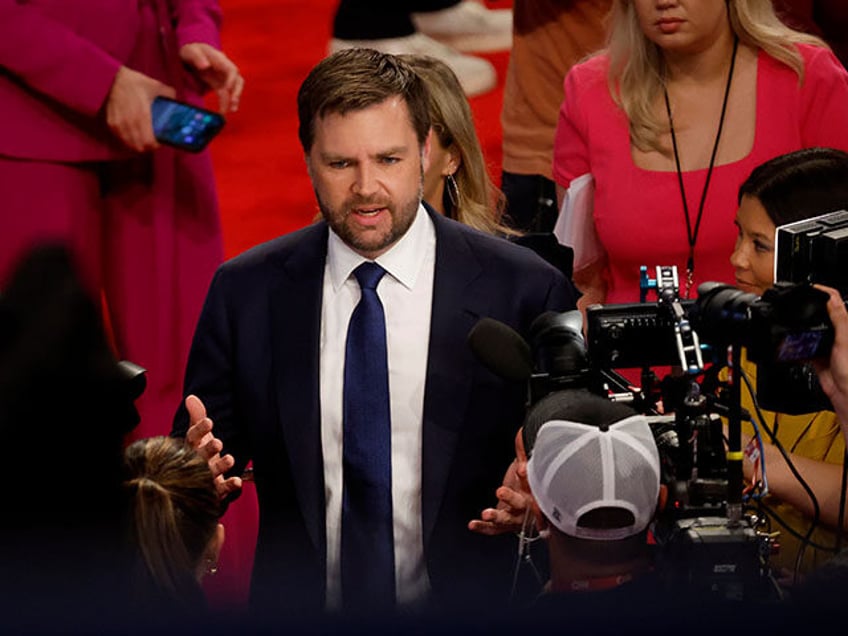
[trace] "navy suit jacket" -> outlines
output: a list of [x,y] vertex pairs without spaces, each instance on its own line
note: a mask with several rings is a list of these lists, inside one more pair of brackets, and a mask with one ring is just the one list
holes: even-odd
[[[252,458],[260,511],[259,530],[251,590],[252,607],[262,611],[320,610],[324,605],[326,552],[325,511],[319,389],[319,334],[328,227],[323,221],[261,245],[221,265],[213,280],[194,337],[186,372],[185,392],[203,399],[218,436],[236,460],[236,473]],[[422,432],[422,523],[425,555],[434,601],[445,607],[459,607],[478,600],[490,603],[507,599],[516,546],[511,536],[493,538],[470,533],[466,524],[494,502],[494,493],[514,455],[513,438],[523,419],[527,388],[500,379],[477,362],[465,340],[478,319],[487,316],[504,322],[526,335],[531,321],[545,311],[574,309],[578,293],[564,276],[530,250],[468,228],[428,210],[436,229],[436,259]],[[174,435],[185,434],[188,422],[184,407],[175,418]]]

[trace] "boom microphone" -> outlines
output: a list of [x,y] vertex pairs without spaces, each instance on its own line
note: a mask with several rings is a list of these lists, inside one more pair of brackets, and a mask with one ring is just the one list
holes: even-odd
[[477,322],[469,333],[467,340],[470,347],[476,358],[488,369],[500,377],[509,381],[520,382],[528,380],[533,372],[533,363],[530,347],[521,335],[504,323],[488,317],[484,317]]

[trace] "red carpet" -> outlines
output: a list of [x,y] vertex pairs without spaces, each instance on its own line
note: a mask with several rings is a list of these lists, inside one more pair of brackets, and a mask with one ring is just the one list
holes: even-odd
[[[325,55],[336,0],[222,0],[224,15],[223,49],[240,67],[246,83],[240,111],[230,116],[224,130],[211,146],[219,191],[226,255],[232,257],[255,245],[308,224],[318,211],[307,175],[297,135],[296,93],[299,85],[314,64]],[[223,520],[227,535],[217,576],[206,578],[205,585],[213,607],[239,609],[246,604],[257,522],[255,490],[253,484],[246,484],[243,495],[233,504]],[[490,172],[497,184],[500,172],[500,113],[503,80],[509,56],[507,52],[485,55],[497,68],[500,82],[497,89],[470,101]],[[490,7],[511,7],[511,0],[488,1]]]

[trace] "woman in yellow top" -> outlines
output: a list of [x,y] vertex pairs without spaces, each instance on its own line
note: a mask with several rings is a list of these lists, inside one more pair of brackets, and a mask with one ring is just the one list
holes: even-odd
[[[828,148],[811,148],[783,155],[759,165],[740,188],[738,209],[735,220],[738,230],[736,245],[731,258],[737,285],[742,290],[760,295],[774,283],[774,242],[776,226],[842,209],[848,209],[848,153]],[[814,493],[819,505],[819,526],[809,539],[818,546],[834,548],[837,542],[835,530],[838,526],[845,439],[841,434],[839,421],[833,412],[823,411],[801,415],[792,415],[764,412],[766,424],[776,432],[777,439],[788,453],[792,463]],[[803,537],[810,527],[814,513],[814,505],[809,495],[794,475],[778,448],[770,443],[769,435],[762,430],[763,455],[759,462],[765,466],[769,492],[768,509],[785,521],[790,528]],[[801,573],[810,571],[833,555],[832,551],[819,549],[811,545],[799,553],[801,541],[779,525],[771,524],[780,531],[780,552],[771,560],[774,565],[794,570],[798,564]],[[743,384],[743,407],[756,416],[749,391]],[[756,366],[745,362],[744,367],[752,386],[756,386]],[[754,462],[746,460],[744,464],[745,478],[753,479]],[[747,424],[743,429],[743,444],[754,432]],[[848,515],[842,525],[848,527]]]

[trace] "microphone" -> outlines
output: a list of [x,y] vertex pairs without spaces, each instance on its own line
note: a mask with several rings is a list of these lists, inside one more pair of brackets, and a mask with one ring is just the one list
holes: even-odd
[[489,370],[500,377],[509,381],[520,382],[528,380],[531,376],[533,371],[533,362],[530,347],[520,334],[504,323],[488,317],[484,317],[477,322],[468,334],[467,341],[476,358]]

